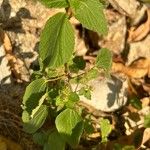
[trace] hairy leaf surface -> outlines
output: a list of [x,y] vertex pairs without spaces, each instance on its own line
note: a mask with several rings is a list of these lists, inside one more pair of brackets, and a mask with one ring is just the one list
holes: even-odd
[[71,57],[74,49],[74,34],[73,29],[65,13],[59,13],[55,15],[48,20],[43,31],[42,31],[40,43],[40,51],[39,49],[40,56],[43,62],[46,67],[48,66],[52,68],[55,68],[62,65],[70,60]]
[[77,19],[78,19],[85,28],[98,32],[103,34],[107,34],[107,24],[103,11],[103,7],[99,0],[69,0],[71,8],[73,9],[73,12],[76,18]]
[[46,119],[48,114],[48,109],[46,105],[41,105],[41,106],[38,111],[34,114],[33,118],[31,118],[28,122],[24,123],[23,128],[24,126],[24,130],[28,133],[34,133],[35,132],[42,126]]
[[33,81],[27,86],[23,99],[23,105],[24,105],[26,110],[30,113],[31,113],[32,109],[35,109],[33,108],[37,107],[38,104],[40,99],[44,93],[46,88],[46,83],[44,79],[42,78],[38,79],[37,79]]
[[67,108],[67,109],[60,113],[57,117],[55,121],[56,127],[58,131],[65,140],[72,146],[74,146],[78,144],[80,137],[83,131],[83,124],[81,116],[75,111],[71,109]]
[[96,66],[99,68],[104,69],[104,71],[109,72],[111,68],[112,62],[112,53],[110,52],[111,51],[105,48],[101,48],[103,49],[100,49],[96,60]]
[[52,8],[59,8],[68,7],[68,4],[66,0],[38,0],[47,7]]

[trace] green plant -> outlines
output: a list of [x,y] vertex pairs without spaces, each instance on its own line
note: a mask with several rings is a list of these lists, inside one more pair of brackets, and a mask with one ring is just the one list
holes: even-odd
[[150,113],[144,117],[144,127],[146,128],[150,128]]
[[[39,0],[45,5],[50,8],[65,8],[66,12],[65,13],[61,12],[49,18],[41,34],[39,49],[39,58],[40,70],[33,73],[33,80],[27,87],[23,99],[22,109],[23,108],[22,118],[24,125],[24,130],[29,133],[34,134],[34,140],[38,143],[44,146],[44,150],[61,150],[65,149],[66,144],[75,147],[79,142],[83,132],[90,132],[91,131],[92,124],[89,119],[82,117],[83,115],[82,109],[78,104],[80,95],[83,95],[89,99],[90,99],[90,87],[86,83],[90,80],[96,78],[99,74],[99,70],[102,69],[108,74],[111,67],[111,52],[106,49],[101,49],[98,54],[94,67],[88,70],[86,69],[86,62],[82,57],[76,56],[74,52],[75,44],[74,30],[69,20],[73,16],[80,21],[81,24],[86,28],[102,34],[107,34],[107,24],[103,12],[103,4],[98,0]],[[103,126],[104,140],[105,141],[109,133],[110,132],[105,132],[105,127]],[[77,89],[78,84],[85,84],[84,85],[78,92]],[[106,124],[110,130],[108,121],[102,121],[101,125]],[[45,122],[47,128],[41,128]],[[76,88],[73,88],[72,84],[76,85]]]

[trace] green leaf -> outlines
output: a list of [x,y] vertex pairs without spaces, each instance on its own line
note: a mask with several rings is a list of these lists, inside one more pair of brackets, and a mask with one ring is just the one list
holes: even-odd
[[82,56],[77,56],[74,58],[73,59],[70,66],[69,67],[70,72],[78,73],[80,69],[81,70],[84,70],[86,66],[86,62],[83,58]]
[[85,79],[86,77],[87,81],[89,81],[98,77],[99,75],[98,69],[94,68],[90,69],[85,75]]
[[79,116],[79,114],[75,111],[71,109],[67,108],[67,109],[60,113],[57,117],[55,121],[56,127],[58,131],[65,140],[72,146],[74,146],[78,144],[80,137],[83,131],[83,124],[81,116]]
[[48,114],[48,109],[46,105],[41,105],[41,106],[35,114],[34,114],[33,118],[31,118],[27,123],[26,121],[23,125],[24,129],[27,133],[34,133],[35,132],[42,126],[46,119]]
[[41,106],[44,102],[44,101],[48,95],[46,92],[40,99],[38,105],[37,104],[36,108],[32,109],[31,116],[32,117],[33,117],[35,113],[39,110]]
[[110,71],[112,63],[112,54],[108,49],[104,48],[103,48],[101,49],[100,49],[96,59],[96,66],[99,68],[104,69],[104,72],[105,70],[107,74],[109,71]]
[[48,78],[56,78],[58,75],[58,73],[56,69],[54,69],[46,68],[45,70],[47,74]]
[[117,143],[115,143],[113,149],[114,150],[135,150],[135,147],[132,145],[128,145],[124,146]]
[[65,74],[64,71],[64,67],[60,67],[59,69],[59,67],[55,69],[47,68],[45,70],[48,78],[57,78],[59,75],[59,77],[64,75]]
[[75,147],[79,144],[82,133],[83,133],[84,125],[83,121],[80,121],[75,127],[72,131],[72,134],[69,136],[65,136],[66,139],[68,144],[73,147]]
[[79,97],[77,93],[75,92],[71,92],[68,97],[68,100],[74,102],[75,102],[79,101]]
[[103,7],[99,0],[69,0],[70,5],[76,18],[77,19],[78,19],[85,28],[98,32],[103,34],[107,34],[107,24],[103,11]]
[[48,137],[46,133],[44,132],[38,132],[34,134],[33,137],[34,142],[40,145],[44,145],[46,142]]
[[65,110],[58,115],[55,122],[57,130],[58,130],[58,132],[63,134],[70,135],[72,134],[72,130],[74,129],[78,122],[79,123],[81,120],[81,118],[76,111],[73,110],[68,108],[68,109]]
[[34,71],[31,76],[31,78],[35,80],[36,79],[38,79],[42,77],[42,75],[41,71]]
[[73,79],[75,80],[72,82],[79,83],[86,84],[87,82],[96,78],[100,75],[98,69],[97,68],[93,68],[91,69],[81,76],[79,76]]
[[87,89],[84,95],[87,99],[91,100],[91,93],[90,89]]
[[135,133],[133,140],[134,145],[135,147],[139,147],[141,142],[143,139],[144,138],[140,135],[143,135],[143,131],[137,130]]
[[65,105],[67,108],[72,108],[72,110],[75,106],[75,103],[79,101],[79,97],[77,93],[75,92],[70,92],[68,98],[68,100]]
[[49,8],[61,8],[65,7],[65,8],[69,6],[66,0],[39,0],[42,4]]
[[135,97],[136,98],[134,98],[130,100],[130,104],[137,109],[140,110],[142,109],[142,102],[139,100],[141,99],[139,99]]
[[84,60],[82,56],[76,56],[73,60],[73,61],[76,65],[76,66],[78,69],[83,70],[86,66],[86,61]]
[[40,99],[44,93],[46,88],[46,83],[44,79],[42,78],[38,79],[37,79],[30,83],[27,87],[25,93],[23,97],[23,105],[24,105],[26,110],[30,113],[31,113],[32,109],[34,109],[38,104]]
[[74,32],[72,26],[69,21],[66,14],[64,13],[57,13],[57,14],[50,18],[47,22],[42,32],[40,42],[40,46],[39,53],[44,65],[53,68],[55,68],[64,64],[68,62],[70,59],[72,55],[74,48],[74,40],[75,40],[74,36]]
[[115,143],[113,147],[113,150],[122,150],[122,145],[121,145],[117,143]]
[[86,89],[87,88],[83,87],[79,90],[79,95],[84,95],[86,91]]
[[150,128],[150,114],[149,114],[145,116],[144,121],[144,127],[149,128]]
[[111,131],[112,129],[111,125],[108,119],[103,119],[101,120],[100,121],[100,126],[102,138],[102,142],[107,142],[107,137]]
[[90,88],[88,88],[82,87],[79,91],[79,95],[84,95],[84,97],[85,97],[90,100],[91,100],[91,92]]
[[60,106],[63,107],[65,103],[61,97],[59,95],[55,100],[56,106]]
[[92,125],[91,121],[87,120],[85,120],[84,124],[84,128],[87,134],[92,134],[94,131],[94,127]]
[[135,147],[132,145],[128,145],[124,147],[123,146],[122,150],[135,150]]
[[101,2],[105,9],[106,8],[109,6],[109,2],[105,0],[100,0],[100,4]]
[[140,0],[145,3],[150,3],[150,0]]
[[30,117],[29,113],[25,110],[22,112],[22,120],[24,123],[29,121]]
[[57,130],[52,131],[50,134],[49,134],[47,143],[44,145],[44,150],[65,150],[65,143],[61,136],[60,135]]

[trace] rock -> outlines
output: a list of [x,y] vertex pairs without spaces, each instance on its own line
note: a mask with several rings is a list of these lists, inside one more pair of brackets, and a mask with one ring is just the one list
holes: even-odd
[[0,11],[0,22],[3,29],[9,36],[12,43],[13,50],[13,54],[17,59],[22,60],[23,64],[20,68],[21,76],[21,80],[24,81],[29,82],[30,80],[30,75],[32,71],[31,67],[31,63],[34,67],[34,62],[37,62],[38,52],[38,48],[37,46],[39,42],[40,38],[40,34],[46,22],[49,18],[50,17],[57,13],[57,12],[64,11],[64,9],[49,9],[42,5],[41,3],[32,1],[22,0],[11,0],[13,1],[7,0],[2,0],[0,3],[1,8]]
[[77,56],[84,56],[85,55],[87,51],[87,47],[86,47],[83,35],[81,32],[82,32],[81,29],[82,31],[82,27],[79,21],[74,17],[73,16],[70,20],[71,23],[74,29],[75,35],[75,46],[74,50]]
[[[126,89],[127,87],[126,82],[123,82],[115,77],[110,78],[112,79],[101,79],[101,80],[98,78],[90,81],[88,84],[92,89],[91,94],[91,100],[88,99],[83,96],[80,96],[80,100],[85,103],[91,106],[97,110],[103,111],[106,112],[112,112],[120,108],[126,104],[127,100]],[[78,88],[78,90],[82,87],[84,86],[82,85],[81,84]]]
[[150,58],[150,34],[143,40],[138,42],[130,43],[130,44],[129,48],[130,47],[128,56],[128,60],[127,64],[130,64],[135,60],[141,57]]
[[8,61],[5,57],[5,51],[3,46],[1,42],[0,45],[0,81],[1,85],[5,84],[9,84],[11,82],[10,77],[11,73],[10,68],[8,64]]
[[127,29],[126,24],[126,20],[125,16],[122,16],[117,13],[112,11],[113,10],[107,10],[106,13],[107,19],[108,17],[109,28],[108,35],[105,37],[104,37],[102,41],[101,40],[99,46],[104,47],[110,49],[113,53],[118,54],[120,54],[123,50],[125,46],[125,40]]
[[140,22],[144,15],[146,10],[146,6],[141,4],[136,0],[109,0],[109,1],[114,8],[122,14],[127,16],[130,17],[131,21],[132,24],[135,25],[136,25]]

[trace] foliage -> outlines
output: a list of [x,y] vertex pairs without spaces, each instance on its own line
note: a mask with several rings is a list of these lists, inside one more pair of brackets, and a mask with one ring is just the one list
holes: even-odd
[[150,128],[150,114],[149,114],[145,116],[144,121],[144,125],[146,128]]
[[111,131],[112,129],[111,125],[109,121],[110,120],[104,119],[103,118],[100,122],[101,133],[102,137],[101,135],[102,139],[102,142],[107,142],[107,137]]
[[130,100],[130,104],[134,107],[139,110],[142,109],[142,102],[139,100],[141,99],[139,99],[135,97]]
[[[74,30],[69,20],[73,16],[86,28],[97,32],[101,34],[107,34],[107,22],[104,16],[103,9],[104,0],[102,4],[99,0],[38,0],[47,7],[52,8],[65,8],[66,13],[60,12],[49,18],[41,34],[39,49],[39,58],[40,70],[33,73],[34,79],[27,87],[23,98],[23,102],[22,106],[23,110],[22,118],[24,125],[24,129],[25,131],[34,135],[34,141],[44,146],[44,150],[52,149],[50,150],[64,150],[66,146],[76,147],[80,141],[81,137],[85,131],[90,133],[93,131],[91,121],[83,117],[82,109],[77,105],[80,100],[80,94],[91,100],[91,88],[86,83],[90,80],[96,78],[99,74],[100,69],[108,73],[111,67],[111,52],[107,49],[100,49],[97,57],[96,62],[94,67],[85,71],[86,63],[84,59],[74,54],[75,44],[75,39]],[[105,142],[111,130],[111,127],[109,121],[104,119],[100,121],[102,137],[102,141]],[[78,91],[72,88],[72,84],[73,80],[77,84],[81,83],[86,85]],[[44,123],[49,124],[51,120],[52,126],[46,131],[42,131],[42,126]]]
[[119,144],[115,144],[113,150],[135,150],[135,147],[131,145],[129,145],[123,146]]

